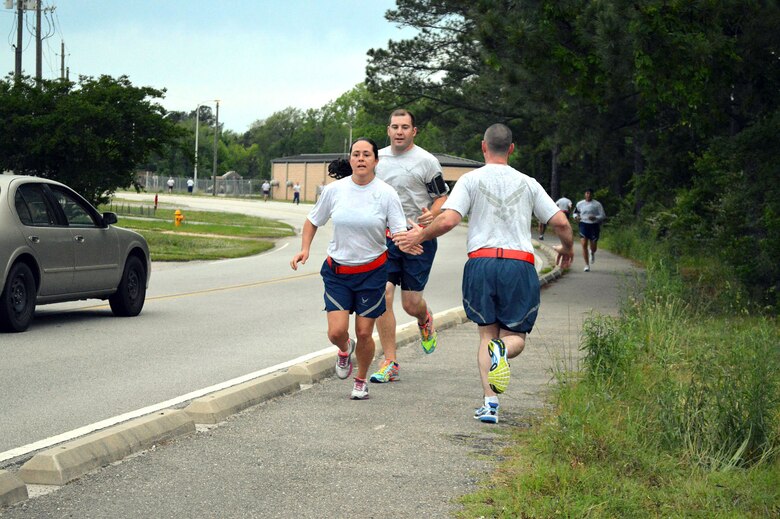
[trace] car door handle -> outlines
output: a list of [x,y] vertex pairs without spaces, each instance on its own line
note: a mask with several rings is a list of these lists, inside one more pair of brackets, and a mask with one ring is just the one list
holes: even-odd
[[75,237],[74,235],[74,240],[79,243],[83,243],[84,241],[84,237],[81,235],[76,235]]
[[33,236],[28,236],[28,240],[32,242],[33,243],[38,243],[40,242],[40,238],[37,236],[31,235]]

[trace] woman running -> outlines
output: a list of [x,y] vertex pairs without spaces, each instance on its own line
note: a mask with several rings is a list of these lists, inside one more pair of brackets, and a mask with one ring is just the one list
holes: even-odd
[[[339,350],[336,365],[336,375],[342,379],[348,378],[353,370],[351,355],[356,354],[358,366],[351,395],[351,399],[368,399],[367,372],[376,352],[373,337],[375,319],[385,312],[386,259],[386,232],[394,233],[407,230],[401,202],[395,190],[375,176],[374,170],[378,160],[378,147],[372,139],[360,138],[351,145],[349,163],[353,173],[339,172],[346,164],[332,164],[331,175],[339,179],[327,185],[303,225],[301,250],[293,258],[290,265],[296,271],[299,263],[305,264],[310,254],[310,247],[317,229],[329,220],[333,219],[333,237],[328,246],[328,256],[321,269],[325,290],[324,298],[328,324],[328,338]],[[355,340],[349,337],[349,316],[355,312]]]

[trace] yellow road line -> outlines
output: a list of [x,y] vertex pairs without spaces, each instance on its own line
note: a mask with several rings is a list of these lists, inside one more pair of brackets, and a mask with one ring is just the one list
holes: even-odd
[[[242,289],[288,281],[293,281],[319,275],[319,271],[312,273],[304,274],[248,283],[200,290],[188,292],[150,297],[146,298],[145,302],[167,300],[218,292]],[[82,310],[108,308],[109,304],[102,304],[93,306],[81,307],[77,310]]]

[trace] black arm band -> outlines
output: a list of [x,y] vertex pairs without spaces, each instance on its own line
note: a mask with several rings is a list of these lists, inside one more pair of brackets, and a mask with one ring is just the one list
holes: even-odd
[[449,189],[444,180],[441,174],[437,174],[430,183],[426,183],[426,187],[429,194],[438,197],[447,194]]

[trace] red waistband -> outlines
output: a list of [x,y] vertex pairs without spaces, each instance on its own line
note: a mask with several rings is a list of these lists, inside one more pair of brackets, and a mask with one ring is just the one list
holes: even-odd
[[381,266],[387,261],[387,252],[385,251],[374,260],[366,264],[353,266],[343,265],[334,265],[335,262],[328,256],[326,261],[331,269],[337,274],[358,274],[372,271]]
[[481,248],[467,254],[469,258],[483,258],[483,257],[511,259],[525,261],[533,265],[535,263],[533,254],[528,252],[509,249],[497,248]]

